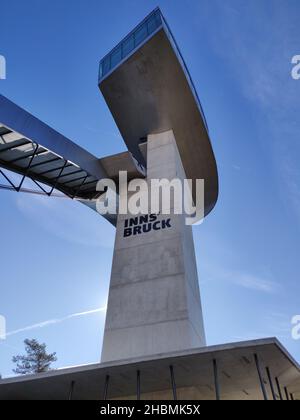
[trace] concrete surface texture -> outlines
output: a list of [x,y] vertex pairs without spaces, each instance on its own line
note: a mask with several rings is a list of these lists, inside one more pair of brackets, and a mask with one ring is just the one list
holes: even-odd
[[[160,214],[151,218],[152,222],[138,225],[152,227],[151,231],[124,236],[126,230],[134,216],[129,214],[118,216],[114,253],[101,362],[118,360],[126,358],[140,357],[205,346],[205,338],[192,231],[192,227],[185,224],[185,216],[174,214],[168,215]],[[148,136],[147,147],[147,182],[155,178],[186,178],[172,130],[162,133]],[[153,224],[157,221],[158,230],[153,229]]]

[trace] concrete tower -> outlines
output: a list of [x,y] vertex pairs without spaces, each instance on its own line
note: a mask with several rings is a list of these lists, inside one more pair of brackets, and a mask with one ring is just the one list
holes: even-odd
[[[138,217],[128,214],[118,217],[106,321],[102,355],[102,361],[107,361],[158,354],[204,346],[205,340],[194,246],[191,226],[186,226],[184,215],[175,214],[144,217]],[[184,179],[186,176],[172,131],[148,136],[147,147],[147,181],[164,178],[170,180],[175,178]]]
[[[145,166],[147,184],[153,179],[205,179],[205,215],[209,213],[217,200],[218,188],[217,169],[208,134],[205,118],[190,75],[174,39],[159,9],[157,9],[148,16],[106,56],[101,60],[99,86],[127,146],[139,166]],[[136,220],[131,214],[123,214],[118,217],[103,347],[101,362],[137,357],[141,357],[206,346],[192,231],[191,226],[185,225],[185,215],[157,215],[157,224],[152,223],[157,229],[153,228],[147,219]],[[132,235],[126,234],[126,227],[132,222]]]

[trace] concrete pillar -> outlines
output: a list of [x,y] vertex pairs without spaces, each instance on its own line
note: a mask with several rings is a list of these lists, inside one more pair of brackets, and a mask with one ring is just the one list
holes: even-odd
[[[185,216],[176,214],[155,216],[160,223],[155,226],[162,227],[165,220],[165,228],[157,230],[152,229],[148,232],[124,237],[124,231],[127,221],[135,216],[128,214],[118,216],[107,312],[101,362],[159,354],[205,346],[205,338],[192,231],[192,227],[185,224]],[[164,133],[147,136],[147,182],[154,178],[163,178],[172,179],[176,177],[183,179],[185,175],[172,130]]]

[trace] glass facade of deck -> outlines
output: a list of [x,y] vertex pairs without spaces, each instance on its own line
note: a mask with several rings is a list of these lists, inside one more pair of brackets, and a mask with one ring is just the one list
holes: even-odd
[[124,61],[128,58],[139,48],[149,40],[155,33],[161,29],[164,30],[181,65],[199,108],[202,117],[207,130],[208,129],[204,113],[197,93],[193,82],[185,62],[174,37],[168,25],[159,8],[156,8],[137,26],[114,48],[100,61],[99,72],[99,84],[115,69]]
[[162,27],[162,17],[161,13],[159,9],[156,9],[151,13],[114,48],[100,61],[99,76],[99,82],[113,69],[121,62],[128,57],[149,38],[159,29]]

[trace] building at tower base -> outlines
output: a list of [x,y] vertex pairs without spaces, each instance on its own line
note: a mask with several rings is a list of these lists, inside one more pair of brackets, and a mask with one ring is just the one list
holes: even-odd
[[0,400],[128,400],[214,400],[218,399],[223,400],[295,400],[300,399],[300,367],[275,338],[258,340],[206,347],[157,355],[153,357],[143,357],[96,364],[87,365],[55,370],[47,373],[0,380]]

